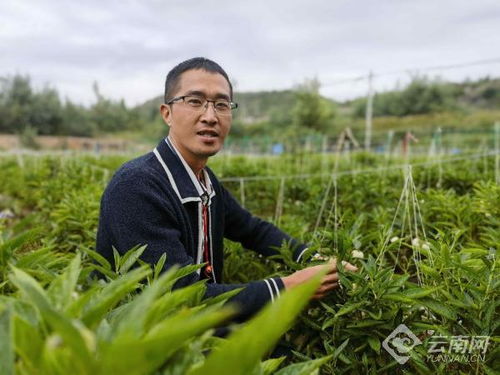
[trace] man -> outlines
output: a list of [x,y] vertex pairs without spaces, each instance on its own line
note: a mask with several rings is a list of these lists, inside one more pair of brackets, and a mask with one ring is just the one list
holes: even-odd
[[[166,253],[165,270],[172,266],[207,263],[202,269],[179,280],[174,287],[183,287],[202,279],[207,279],[206,297],[211,297],[237,288],[245,288],[231,300],[240,306],[242,319],[250,316],[268,302],[279,298],[281,290],[291,288],[309,280],[326,267],[328,271],[314,297],[321,298],[338,286],[338,275],[335,262],[303,269],[283,278],[276,277],[241,285],[222,284],[223,252],[223,238],[241,242],[243,246],[266,256],[276,254],[273,248],[281,246],[286,240],[294,251],[294,259],[299,260],[306,247],[288,236],[273,225],[253,216],[239,205],[206,165],[209,157],[215,155],[222,147],[231,126],[232,110],[238,106],[232,102],[233,95],[232,86],[226,73],[217,63],[204,58],[194,58],[183,62],[172,69],[167,76],[165,87],[165,102],[160,108],[162,118],[169,127],[169,135],[151,152],[127,163],[117,171],[103,194],[97,240],[97,251],[113,264],[112,246],[122,254],[137,244],[148,244],[140,259],[153,265]],[[355,270],[354,266],[346,263],[346,269]]]

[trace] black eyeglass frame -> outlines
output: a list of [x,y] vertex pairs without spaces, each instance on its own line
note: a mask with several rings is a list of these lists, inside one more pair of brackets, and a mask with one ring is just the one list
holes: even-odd
[[[185,104],[185,98],[188,97],[194,97],[202,99],[205,101],[205,104],[200,106],[199,108],[203,108],[204,106],[205,111],[208,107],[208,105],[211,101],[213,104],[213,106],[216,113],[225,115],[226,114],[231,114],[234,109],[238,108],[238,103],[233,102],[231,101],[227,101],[229,104],[229,112],[226,113],[222,112],[222,113],[218,111],[215,104],[219,101],[225,101],[227,100],[223,99],[210,100],[206,98],[196,95],[181,95],[183,96],[178,96],[171,99],[167,102],[165,104],[169,105],[179,101],[182,100]],[[191,105],[191,108],[198,108],[196,107],[192,107]]]

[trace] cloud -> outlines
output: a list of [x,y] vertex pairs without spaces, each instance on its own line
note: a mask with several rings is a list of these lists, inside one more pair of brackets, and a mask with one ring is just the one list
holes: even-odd
[[[404,73],[376,81],[382,89],[408,76],[404,69],[471,61],[495,57],[496,47],[500,45],[500,2],[489,0],[467,1],[463,0],[419,1],[396,0],[358,1],[289,0],[240,2],[225,0],[199,2],[194,0],[146,1],[72,2],[42,0],[0,3],[0,76],[18,72],[30,74],[35,83],[49,82],[75,101],[90,102],[94,99],[91,89],[92,82],[97,79],[105,95],[124,99],[131,104],[139,103],[161,93],[164,76],[176,63],[193,56],[207,56],[221,63],[236,81],[238,90],[278,89],[291,87],[309,77],[317,76],[324,84],[323,93],[342,99],[366,91],[366,83],[328,84],[342,78],[367,74],[370,69],[379,73],[398,70]],[[476,74],[499,75],[500,64],[447,73],[455,79]]]

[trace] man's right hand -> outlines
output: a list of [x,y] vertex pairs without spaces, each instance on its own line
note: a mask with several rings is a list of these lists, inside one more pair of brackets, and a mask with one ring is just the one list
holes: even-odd
[[[337,288],[339,284],[339,278],[336,259],[333,259],[325,264],[313,266],[300,270],[288,276],[282,278],[285,288],[286,289],[290,289],[306,282],[313,278],[319,273],[323,272],[327,269],[326,275],[324,276],[320,285],[311,299],[320,299],[326,296],[331,291]],[[343,261],[344,268],[349,271],[357,271],[358,268],[347,262]]]

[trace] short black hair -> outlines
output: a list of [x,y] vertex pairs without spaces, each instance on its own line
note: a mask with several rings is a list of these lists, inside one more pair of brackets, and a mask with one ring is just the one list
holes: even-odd
[[228,82],[230,90],[230,97],[232,100],[233,94],[233,89],[227,74],[221,66],[212,60],[202,57],[195,57],[184,61],[174,67],[167,75],[165,83],[164,102],[168,103],[176,89],[179,83],[181,74],[189,70],[203,70],[207,72],[216,73],[221,74]]

